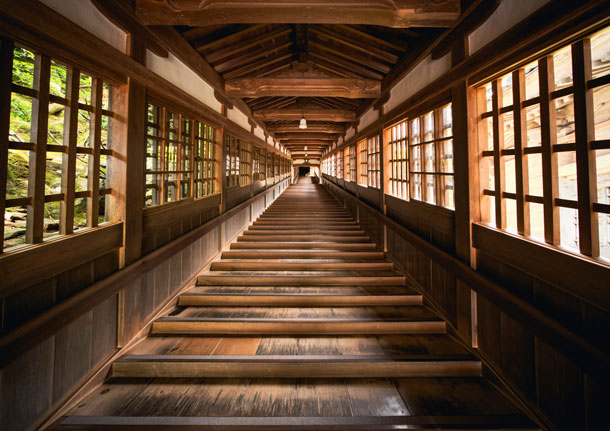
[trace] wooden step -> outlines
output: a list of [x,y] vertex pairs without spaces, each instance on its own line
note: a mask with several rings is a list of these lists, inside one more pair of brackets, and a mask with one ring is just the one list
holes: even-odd
[[243,236],[254,236],[275,235],[298,236],[309,236],[313,235],[328,236],[366,236],[365,232],[361,230],[344,230],[320,229],[283,229],[265,230],[249,229],[243,232]]
[[327,271],[344,270],[348,271],[355,270],[393,270],[393,263],[389,262],[381,262],[363,263],[347,262],[329,263],[317,261],[305,262],[244,262],[236,261],[232,262],[224,261],[219,261],[211,263],[210,271]]
[[540,430],[521,414],[490,415],[432,416],[336,416],[310,417],[306,416],[244,417],[209,416],[205,417],[189,416],[69,416],[61,418],[48,429],[52,431],[76,430],[87,431],[120,431],[130,430],[155,431],[165,430],[170,431],[329,431],[385,431],[395,429],[409,429],[498,430],[517,429],[526,430]]
[[328,285],[399,285],[403,286],[407,283],[405,277],[400,275],[375,277],[369,276],[333,276],[305,275],[301,276],[297,275],[252,275],[248,276],[238,275],[215,275],[210,274],[197,276],[197,285],[241,285],[239,286],[249,285],[253,286],[260,285],[290,285],[305,286]]
[[238,318],[209,318],[203,319],[195,318],[164,317],[153,322],[151,329],[151,335],[187,334],[192,335],[202,334],[237,335],[254,334],[258,335],[267,334],[283,335],[302,334],[311,334],[316,335],[331,334],[335,335],[344,334],[441,334],[446,332],[446,325],[444,321],[414,321],[359,319],[284,319]]
[[237,238],[237,242],[254,242],[258,241],[265,242],[321,242],[337,243],[344,242],[350,243],[359,242],[365,242],[369,240],[369,237],[365,235],[343,236],[317,235],[278,235],[267,234],[263,235],[257,235],[241,236]]
[[304,307],[321,306],[335,307],[342,306],[397,306],[422,305],[422,299],[421,295],[350,295],[286,294],[265,295],[261,294],[227,294],[221,295],[215,294],[187,293],[178,297],[178,306],[266,306],[275,307],[280,306],[293,307],[300,306]]
[[251,232],[254,231],[260,231],[262,232],[272,230],[270,231],[281,230],[298,230],[310,232],[315,231],[322,229],[345,232],[343,231],[361,231],[360,227],[356,225],[346,225],[332,226],[310,225],[306,226],[298,224],[290,225],[279,225],[275,224],[265,225],[260,225],[254,224],[249,227],[247,231]]
[[215,356],[205,355],[125,355],[112,364],[110,377],[115,378],[288,378],[378,378],[438,377],[461,376],[477,377],[481,375],[481,363],[475,360],[453,361],[454,360],[441,361],[435,360],[425,361],[403,360],[399,357],[391,358],[381,355],[261,355],[219,355]]
[[233,259],[332,259],[355,260],[380,260],[384,258],[384,253],[373,251],[368,252],[354,251],[313,251],[289,251],[285,250],[281,251],[262,250],[236,251],[229,250],[222,253],[222,258]]
[[232,242],[229,249],[274,249],[278,250],[301,249],[321,249],[344,250],[353,250],[357,251],[372,250],[376,250],[376,245],[373,243],[343,243],[321,242],[292,242],[288,243],[284,242]]

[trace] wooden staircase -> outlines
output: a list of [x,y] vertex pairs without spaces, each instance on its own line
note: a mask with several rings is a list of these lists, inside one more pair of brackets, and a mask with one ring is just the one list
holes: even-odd
[[50,428],[60,430],[339,430],[438,429],[534,429],[538,428],[481,375],[481,364],[447,334],[446,323],[425,306],[421,296],[408,286],[404,275],[397,272],[343,208],[320,185],[301,183],[292,186],[229,247],[218,261],[198,277],[197,285],[179,297],[176,309],[153,323],[149,336],[112,364],[109,379]]

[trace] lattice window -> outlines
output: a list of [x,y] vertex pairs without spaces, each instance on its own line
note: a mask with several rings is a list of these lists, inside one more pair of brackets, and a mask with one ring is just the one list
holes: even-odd
[[260,168],[261,149],[257,147],[254,147],[253,153],[252,166],[252,175],[253,181],[259,181],[260,179]]
[[397,124],[386,130],[386,134],[388,141],[387,150],[388,148],[389,163],[387,167],[389,170],[388,176],[389,180],[388,189],[388,193],[396,197],[403,199],[408,199],[409,195],[408,156],[408,121],[405,120]]
[[239,166],[239,186],[245,186],[251,184],[251,155],[249,149],[249,144],[243,140],[239,140],[238,144],[239,146]]
[[215,142],[216,131],[213,127],[198,121],[194,121],[195,137],[195,149],[193,157],[194,171],[193,197],[198,198],[210,195],[216,192],[216,165],[215,161],[216,141]]
[[450,208],[454,208],[453,186],[454,182],[453,165],[453,148],[451,103],[428,112],[409,121],[409,144],[410,170],[409,177],[411,188],[411,199],[420,200],[433,204]]
[[358,143],[359,158],[360,164],[360,172],[358,184],[366,186],[368,183],[368,168],[367,145],[367,140],[365,139]]
[[70,234],[83,227],[94,227],[105,221],[106,209],[105,196],[112,192],[106,185],[107,166],[112,154],[112,128],[118,120],[113,111],[113,87],[102,80],[36,51],[17,45],[7,39],[0,39],[0,79],[11,84],[2,87],[6,93],[0,95],[3,105],[0,109],[6,116],[0,120],[7,128],[0,144],[0,195],[0,211],[5,221],[0,228],[0,251],[26,244],[35,244],[59,234]]
[[368,174],[368,186],[374,188],[380,188],[381,184],[380,177],[380,167],[381,163],[380,158],[380,151],[379,136],[375,136],[367,139],[367,152],[368,160],[367,164]]
[[336,158],[337,158],[336,162],[337,172],[337,178],[343,178],[344,158],[343,151],[340,151],[336,153]]
[[145,206],[161,205],[193,196],[193,158],[194,154],[193,143],[193,122],[183,114],[175,112],[164,106],[150,102],[148,106],[146,170],[146,197]]
[[610,29],[606,28],[584,39],[575,42],[477,88],[479,152],[480,156],[481,217],[484,222],[556,245],[573,248],[584,255],[610,257],[610,248],[599,240],[604,234],[602,218],[610,213],[610,206],[605,201],[604,191],[610,184],[610,94],[608,54],[610,50]]
[[227,134],[225,138],[225,169],[226,187],[231,187],[238,186],[240,181],[240,140],[232,135]]

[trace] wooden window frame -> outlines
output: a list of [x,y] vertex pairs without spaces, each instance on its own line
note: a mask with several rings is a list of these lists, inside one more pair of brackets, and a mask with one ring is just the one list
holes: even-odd
[[240,142],[239,138],[227,133],[225,136],[225,184],[227,188],[239,186],[240,178],[240,145],[239,147]]
[[243,187],[251,184],[251,169],[252,165],[251,159],[250,144],[244,140],[238,139],[239,149],[239,186]]
[[[610,74],[592,78],[590,35],[574,42],[562,45],[537,60],[539,95],[526,100],[525,93],[524,65],[511,70],[513,104],[505,107],[502,103],[501,77],[485,82],[476,88],[478,112],[479,162],[481,178],[490,178],[482,160],[489,159],[493,161],[494,171],[494,190],[481,186],[480,204],[481,210],[481,222],[494,224],[500,230],[506,230],[506,199],[516,201],[517,215],[517,233],[526,237],[530,235],[529,203],[543,204],[544,242],[557,247],[561,244],[559,208],[572,208],[578,212],[578,253],[594,258],[600,257],[598,216],[610,215],[610,204],[598,202],[597,183],[596,150],[610,150],[610,140],[595,140],[593,93],[595,89],[610,84]],[[558,153],[568,151],[575,153],[577,200],[561,199],[559,195],[558,176]],[[574,142],[558,144],[555,129],[556,100],[568,96],[573,97],[574,111]],[[572,84],[556,89],[554,75],[554,53],[568,46],[570,47]],[[542,197],[529,194],[527,154],[540,154],[542,161]],[[527,107],[540,105],[540,120],[541,146],[528,147],[525,114]],[[514,150],[503,148],[502,115],[507,112],[513,112],[515,136]],[[506,193],[502,157],[515,156],[516,193]],[[493,150],[487,149],[487,118],[491,118],[493,130]],[[485,86],[491,83],[492,109],[487,111],[486,91]],[[489,199],[494,199],[496,213],[490,214]]]
[[367,140],[363,139],[357,143],[358,147],[359,165],[358,184],[364,186],[368,186],[368,168],[367,145]]
[[409,160],[408,156],[409,148],[409,123],[408,118],[386,129],[385,133],[387,145],[388,157],[387,167],[388,169],[388,182],[386,192],[395,197],[405,200],[409,200]]
[[193,198],[200,198],[214,194],[216,191],[216,178],[217,174],[216,157],[217,144],[216,140],[217,130],[213,127],[201,121],[193,120],[195,148],[193,154],[193,166],[194,170],[193,179]]
[[380,139],[379,134],[366,139],[367,151],[367,186],[371,188],[380,189],[381,187],[381,156]]
[[[451,152],[453,156],[453,134],[443,136],[444,125],[442,121],[443,110],[453,107],[451,103],[446,103],[435,108],[409,118],[408,123],[408,166],[410,187],[409,191],[411,200],[424,202],[428,204],[453,210],[455,203],[453,198],[449,203],[444,191],[447,186],[445,183],[448,178],[454,179],[454,168],[450,171],[445,169],[441,159],[442,151],[441,146],[447,142],[451,142]],[[433,169],[426,168],[426,147],[431,148],[434,156]],[[432,119],[432,127],[427,134],[425,128],[426,120],[430,115]],[[433,179],[432,191],[427,187],[429,178]],[[419,160],[419,168],[414,167]],[[418,125],[416,133],[414,125]],[[417,153],[417,158],[413,157]],[[420,188],[418,193],[418,184]]]
[[[2,38],[0,42],[0,81],[0,114],[7,127],[0,146],[0,211],[3,217],[7,208],[23,206],[27,207],[25,243],[6,249],[4,242],[4,222],[0,228],[0,253],[29,245],[42,243],[46,238],[44,234],[45,204],[52,202],[60,202],[59,235],[68,235],[74,233],[75,200],[83,198],[87,199],[86,227],[97,227],[100,223],[100,197],[113,193],[110,188],[100,188],[101,158],[106,156],[107,166],[113,154],[110,122],[120,120],[114,112],[103,107],[104,85],[108,88],[109,104],[114,87],[90,72],[81,72],[77,67],[34,49],[15,43],[11,40]],[[27,196],[6,199],[7,187],[8,155],[11,150],[29,151]],[[30,142],[20,142],[9,138],[12,93],[31,98]],[[34,54],[34,72],[32,89],[13,83],[13,68],[14,50],[18,46]],[[46,169],[48,153],[61,153],[62,160],[60,193],[46,194]],[[64,110],[63,143],[48,144],[49,103],[62,105]],[[63,97],[52,94],[50,90],[51,69],[53,63],[66,68],[66,89]],[[90,113],[89,130],[89,147],[78,146],[78,122],[79,110]],[[76,191],[76,161],[79,154],[87,157],[87,190]],[[80,74],[91,77],[91,104],[80,103]],[[108,125],[106,149],[102,144],[102,131],[105,118]],[[102,224],[106,219],[108,211],[104,209]]]

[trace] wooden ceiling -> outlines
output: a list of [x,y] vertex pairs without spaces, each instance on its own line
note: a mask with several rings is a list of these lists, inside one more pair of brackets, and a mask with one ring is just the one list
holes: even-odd
[[[136,17],[147,26],[173,26],[201,57],[223,78],[226,96],[242,100],[251,108],[254,119],[264,124],[268,132],[293,153],[304,154],[306,145],[311,158],[319,158],[319,151],[333,144],[368,106],[381,95],[382,91],[444,32],[458,20],[460,12],[460,0],[376,0],[372,1],[324,0],[287,2],[283,0],[247,1],[241,0],[135,0]],[[298,129],[299,120],[304,116],[307,121],[308,129]]]

